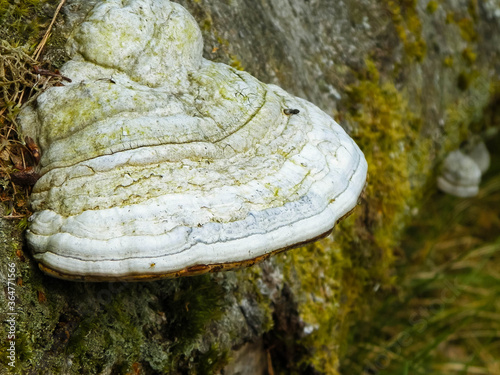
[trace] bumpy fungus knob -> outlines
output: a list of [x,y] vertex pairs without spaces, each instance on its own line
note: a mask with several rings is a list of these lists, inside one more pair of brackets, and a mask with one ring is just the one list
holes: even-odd
[[104,2],[95,8],[75,32],[70,44],[70,50],[76,60],[80,56],[85,60],[100,66],[115,69],[125,73],[132,79],[142,84],[154,87],[167,85],[179,75],[183,76],[189,71],[198,69],[202,61],[202,50],[203,44],[201,32],[195,20],[183,7],[178,4],[165,1],[133,0],[112,0]]
[[[263,84],[247,73],[202,59],[200,30],[184,8],[164,0],[111,1],[100,2],[77,31],[70,42],[73,59],[63,66],[62,73],[73,81],[65,86],[51,88],[38,97],[37,102],[23,109],[20,120],[24,133],[32,137],[42,149],[40,177],[33,190],[31,201],[34,211],[26,239],[43,271],[57,277],[81,280],[139,280],[190,275],[252,264],[274,253],[312,240],[329,232],[337,221],[353,209],[365,183],[367,167],[363,154],[338,124],[311,103],[292,96],[276,86]],[[284,109],[294,109],[294,114],[286,114]]]

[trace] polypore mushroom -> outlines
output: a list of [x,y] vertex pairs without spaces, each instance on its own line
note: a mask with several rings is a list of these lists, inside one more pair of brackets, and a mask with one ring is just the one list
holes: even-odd
[[464,151],[460,150],[456,150],[450,153],[446,158],[443,164],[441,174],[438,178],[437,183],[440,190],[446,193],[454,196],[463,198],[477,196],[482,175],[489,168],[490,160],[489,153],[483,141],[477,143],[464,146]]
[[272,254],[315,239],[329,232],[338,220],[354,208],[365,183],[367,166],[362,152],[337,123],[311,103],[291,95],[276,86],[263,84],[249,74],[202,58],[202,37],[196,22],[182,6],[163,0],[109,1],[100,2],[79,27],[69,42],[72,59],[62,67],[61,73],[73,81],[64,86],[51,88],[39,96],[36,102],[23,110],[20,119],[23,132],[33,138],[41,148],[40,178],[34,187],[30,202],[34,210],[26,238],[42,270],[56,277],[80,280],[138,280],[189,275],[252,264]]
[[442,168],[442,172],[437,181],[439,189],[448,194],[459,197],[472,197],[478,194],[481,176],[481,172],[477,164],[468,156],[459,150],[457,150],[450,153],[445,160]]

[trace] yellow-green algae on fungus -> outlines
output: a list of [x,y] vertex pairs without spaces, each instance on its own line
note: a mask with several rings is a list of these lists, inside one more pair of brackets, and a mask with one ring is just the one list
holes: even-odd
[[24,133],[32,137],[41,148],[40,177],[33,189],[30,201],[35,212],[25,236],[42,270],[56,277],[81,280],[137,280],[184,276],[250,265],[275,253],[315,239],[329,232],[337,221],[353,209],[366,179],[366,162],[360,150],[340,126],[311,103],[293,96],[276,86],[263,84],[247,73],[203,59],[201,32],[196,22],[186,10],[176,3],[157,0],[133,0],[123,4],[111,1],[98,2],[69,40],[70,60],[60,70],[73,81],[62,86],[50,88],[22,111],[19,118]]

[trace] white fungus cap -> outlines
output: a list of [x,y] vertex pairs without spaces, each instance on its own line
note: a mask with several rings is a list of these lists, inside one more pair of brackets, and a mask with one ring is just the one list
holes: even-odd
[[439,189],[446,193],[459,197],[472,197],[478,194],[481,177],[481,171],[479,167],[472,158],[466,155],[459,150],[457,150],[450,153],[446,158],[443,165],[441,176],[439,176],[437,181]]

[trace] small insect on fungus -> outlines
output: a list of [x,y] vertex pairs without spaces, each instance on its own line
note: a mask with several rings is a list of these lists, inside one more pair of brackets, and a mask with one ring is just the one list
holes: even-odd
[[295,115],[301,112],[297,109],[284,109],[284,111],[283,111],[285,115]]

